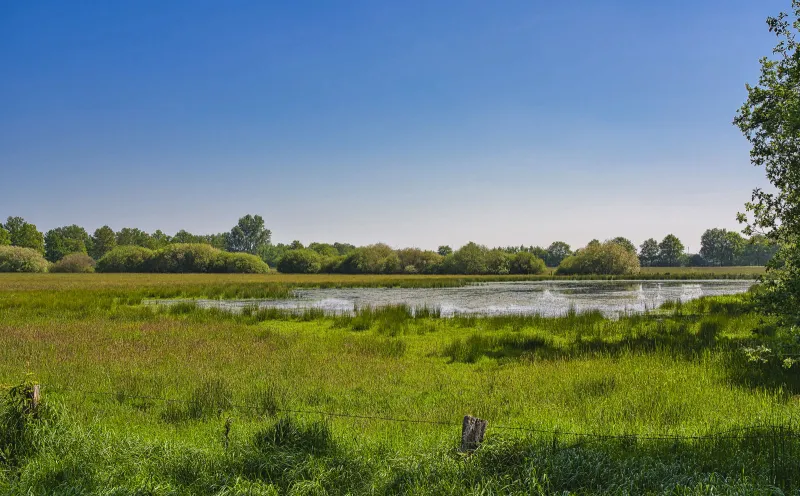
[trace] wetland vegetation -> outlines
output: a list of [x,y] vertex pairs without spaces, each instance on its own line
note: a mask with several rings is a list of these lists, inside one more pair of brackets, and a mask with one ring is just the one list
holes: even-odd
[[[435,308],[417,312],[407,306],[365,307],[350,315],[329,315],[323,312],[286,313],[252,308],[237,314],[185,304],[161,308],[142,305],[144,299],[184,297],[266,298],[305,284],[325,287],[459,285],[469,282],[459,277],[361,276],[199,275],[8,274],[0,277],[0,383],[22,386],[4,393],[0,491],[15,494],[59,492],[125,494],[327,494],[556,493],[646,492],[656,490],[694,492],[791,490],[800,482],[796,467],[774,450],[796,450],[797,373],[757,350],[784,341],[783,328],[754,310],[751,293],[671,303],[646,314],[610,320],[598,312],[572,313],[556,318],[527,315],[443,317]],[[490,420],[486,443],[472,455],[458,454],[461,416],[468,413]],[[43,404],[34,416],[26,411],[25,383],[43,385]]]

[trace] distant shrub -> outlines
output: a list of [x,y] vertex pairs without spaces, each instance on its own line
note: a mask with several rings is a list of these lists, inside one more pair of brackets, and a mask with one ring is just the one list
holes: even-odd
[[150,265],[153,272],[172,273],[197,273],[216,272],[222,251],[207,244],[195,243],[181,243],[169,245],[156,251]]
[[284,273],[319,273],[322,267],[322,258],[318,252],[308,249],[294,249],[286,252],[279,261],[277,267],[278,271]]
[[2,245],[0,248],[0,272],[27,272],[42,273],[48,271],[49,264],[39,251],[29,248]]
[[90,273],[95,271],[96,262],[91,257],[84,253],[73,253],[65,256],[60,260],[51,266],[50,272],[71,273]]
[[614,275],[637,274],[640,269],[640,261],[636,255],[619,244],[614,242],[606,242],[604,243],[590,243],[586,248],[579,250],[573,255],[564,259],[558,267],[557,274],[562,275],[585,274]]
[[[263,261],[260,257],[247,253],[240,252],[236,253],[232,253],[220,251],[217,266],[221,270],[224,265],[224,272],[229,273],[236,273],[259,274],[267,273],[270,269],[267,263]],[[224,264],[219,262],[220,261],[224,262]]]
[[509,272],[512,274],[540,274],[545,271],[546,267],[545,262],[531,253],[527,252],[518,252],[512,256],[509,265]]
[[257,256],[245,253],[231,253],[220,250],[204,243],[179,243],[169,245],[156,251],[141,247],[128,245],[115,248],[102,257],[97,264],[96,270],[100,272],[148,272],[171,273],[265,273],[269,271],[268,265]]
[[486,273],[500,275],[505,275],[510,273],[510,255],[503,251],[498,249],[494,249],[487,252],[485,257],[486,265]]
[[96,269],[99,272],[109,272],[113,273],[132,272],[149,272],[151,269],[151,262],[155,255],[154,251],[146,248],[130,245],[125,245],[116,247],[107,253],[97,262]]
[[339,265],[339,271],[343,273],[354,274],[364,274],[375,273],[392,274],[401,273],[403,268],[398,254],[390,247],[384,244],[375,244],[368,246],[357,248],[349,253]]

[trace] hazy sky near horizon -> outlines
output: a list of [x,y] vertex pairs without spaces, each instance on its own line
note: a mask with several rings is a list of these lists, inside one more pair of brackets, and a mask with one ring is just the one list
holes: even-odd
[[0,2],[0,216],[21,215],[43,230],[76,222],[91,231],[102,225],[207,233],[229,230],[244,213],[262,214],[276,241],[385,242],[394,246],[458,246],[470,240],[489,245],[547,244],[558,239],[580,247],[592,239],[625,236],[637,243],[672,232],[697,252],[701,233],[708,227],[740,228],[734,219],[755,186],[765,186],[764,171],[749,164],[747,143],[730,121],[746,97],[745,82],[757,82],[760,56],[769,55],[776,39],[766,29],[765,18],[789,8],[790,0],[570,1],[363,1],[275,2],[242,1]]

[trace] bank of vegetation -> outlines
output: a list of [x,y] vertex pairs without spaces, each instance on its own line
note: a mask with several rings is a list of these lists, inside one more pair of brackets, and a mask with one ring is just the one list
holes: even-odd
[[43,272],[51,269],[57,272],[133,272],[264,273],[270,268],[285,273],[376,274],[539,275],[556,268],[559,275],[636,275],[641,267],[698,267],[763,266],[772,258],[778,246],[758,234],[746,239],[737,233],[720,229],[711,229],[704,232],[700,254],[687,254],[681,241],[670,234],[660,242],[649,238],[638,249],[629,239],[618,237],[602,242],[593,239],[585,248],[574,250],[562,241],[553,242],[546,248],[535,246],[501,247],[492,248],[471,242],[455,250],[448,246],[440,246],[436,251],[413,248],[396,249],[381,243],[358,247],[346,243],[272,244],[271,233],[260,216],[246,215],[229,232],[211,235],[194,235],[182,230],[172,237],[160,231],[150,234],[135,228],[124,228],[117,232],[104,225],[91,235],[82,227],[74,225],[53,229],[43,234],[32,224],[19,217],[10,217],[0,227],[0,246],[12,246],[18,249],[0,251],[0,272]]

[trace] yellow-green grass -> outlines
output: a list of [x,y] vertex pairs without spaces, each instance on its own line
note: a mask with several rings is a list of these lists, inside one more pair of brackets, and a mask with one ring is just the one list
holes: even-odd
[[[712,489],[723,490],[794,486],[792,481],[775,476],[774,445],[755,446],[752,441],[672,441],[582,438],[569,434],[661,436],[702,436],[759,425],[791,426],[799,408],[793,382],[754,381],[740,348],[755,341],[765,318],[752,312],[746,296],[730,296],[675,306],[654,315],[608,320],[596,314],[549,319],[534,317],[470,318],[413,318],[402,307],[353,317],[293,316],[254,312],[236,315],[184,305],[158,310],[118,296],[157,286],[165,294],[183,291],[183,285],[246,284],[360,280],[331,276],[259,276],[47,275],[42,279],[14,276],[4,279],[0,293],[0,384],[17,384],[28,374],[44,386],[45,403],[56,411],[54,424],[37,428],[38,450],[0,476],[0,492],[98,491],[107,485],[124,494],[140,491],[157,494],[390,493],[593,493]],[[490,420],[486,449],[466,458],[456,455],[462,415],[469,413]],[[277,440],[278,417],[298,425],[297,443]],[[336,449],[316,448],[315,440],[329,435]],[[326,417],[312,411],[355,415],[360,418]],[[272,440],[254,453],[266,431]],[[523,427],[552,433],[520,431],[501,427]],[[394,422],[386,418],[417,420],[431,423]],[[225,423],[231,425],[225,450]],[[250,464],[268,464],[256,471]]]
[[[336,274],[283,274],[275,272],[267,274],[73,274],[48,274],[0,273],[0,291],[59,290],[82,289],[108,289],[139,290],[156,287],[180,288],[213,285],[255,285],[262,284],[300,286],[334,286],[338,285],[367,286],[419,285],[423,287],[437,284],[448,285],[485,281],[495,281],[534,280],[546,278],[581,278],[573,276],[555,276],[555,269],[548,268],[544,274],[527,276],[511,275],[507,276],[487,275],[466,276],[462,275],[358,275]],[[638,277],[647,278],[684,278],[688,276],[701,278],[734,277],[754,278],[764,273],[764,267],[643,267]],[[638,276],[614,276],[618,278],[635,278]],[[587,276],[598,278],[604,278],[612,276]]]

